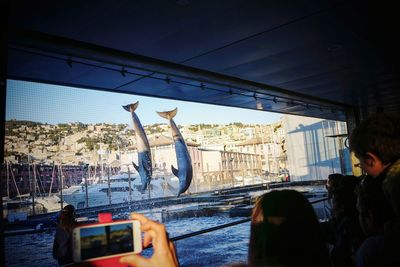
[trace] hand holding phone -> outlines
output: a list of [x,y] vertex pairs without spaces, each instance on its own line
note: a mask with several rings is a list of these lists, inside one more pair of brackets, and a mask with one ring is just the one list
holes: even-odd
[[90,261],[109,258],[119,256],[128,255],[134,253],[140,253],[142,250],[140,222],[136,220],[131,220],[127,221],[121,221],[79,226],[73,229],[73,254],[75,262]]
[[179,263],[176,252],[173,242],[168,239],[165,227],[163,224],[153,221],[142,215],[137,213],[131,213],[131,219],[140,221],[141,229],[144,233],[143,247],[147,247],[150,243],[153,245],[154,253],[150,258],[146,258],[140,255],[133,255],[125,256],[120,258],[120,262],[128,264],[132,266],[139,266],[162,267],[178,267]]

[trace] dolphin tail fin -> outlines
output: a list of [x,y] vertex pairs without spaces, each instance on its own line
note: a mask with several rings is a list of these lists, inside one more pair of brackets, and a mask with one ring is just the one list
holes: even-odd
[[171,164],[171,169],[173,174],[177,177],[178,177],[178,170],[172,165]]
[[135,111],[137,109],[139,102],[138,100],[137,102],[123,106],[122,106],[126,111],[131,112]]
[[177,113],[177,108],[174,109],[174,110],[162,112],[157,112],[160,116],[164,118],[169,120],[173,118]]
[[136,165],[132,160],[132,164],[138,173],[139,173],[139,169],[138,165]]

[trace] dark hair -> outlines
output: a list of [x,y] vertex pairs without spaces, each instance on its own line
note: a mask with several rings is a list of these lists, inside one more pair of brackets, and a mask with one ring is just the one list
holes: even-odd
[[[361,216],[362,218],[367,210],[368,210],[373,214],[375,227],[377,231],[383,230],[384,223],[394,218],[394,213],[390,204],[386,198],[382,189],[382,184],[384,177],[377,177],[365,176],[360,184],[357,188],[356,192],[358,197],[358,205],[361,211]],[[365,231],[367,229],[362,229]]]
[[328,174],[328,179],[326,187],[329,199],[330,198],[331,198],[334,192],[337,190],[341,183],[341,180],[344,176],[341,174],[338,173]]
[[62,227],[67,231],[72,231],[76,221],[74,211],[75,213],[75,209],[73,205],[66,205],[61,211],[59,222]]
[[257,202],[253,210],[249,249],[249,266],[281,265],[286,266],[331,266],[328,252],[323,234],[313,208],[306,198],[298,192],[293,190],[282,190],[278,191],[272,191],[263,195]]
[[378,113],[361,122],[353,131],[350,137],[349,142],[350,150],[354,151],[357,156],[365,157],[368,152],[375,154],[384,164],[391,163],[397,160],[400,156],[400,124],[399,117],[393,117],[382,113]]
[[357,198],[355,191],[360,181],[360,178],[352,175],[344,175],[338,182],[333,193],[333,197],[337,205],[341,208],[343,213],[342,216],[352,217],[357,219],[358,214],[356,206]]

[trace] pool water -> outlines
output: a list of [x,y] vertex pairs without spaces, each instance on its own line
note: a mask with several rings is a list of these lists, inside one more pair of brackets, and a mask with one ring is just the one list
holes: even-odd
[[[181,266],[222,266],[226,264],[237,262],[245,262],[247,259],[247,251],[249,239],[249,231],[250,223],[244,223],[239,225],[196,236],[181,240],[175,242],[179,259]],[[53,240],[55,231],[52,230],[48,232],[5,237],[6,266],[12,267],[21,266],[56,266],[57,264],[52,255]],[[239,220],[244,218],[230,218],[224,214],[220,216],[188,218],[170,221],[166,223],[167,230],[172,237],[235,221]],[[150,249],[143,252],[146,257],[153,252]],[[154,214],[153,218],[157,220],[157,215]]]
[[[246,262],[247,260],[248,246],[250,234],[250,223],[246,222],[235,226],[229,227],[181,240],[175,242],[180,263],[182,267],[189,266],[193,267],[198,266],[222,266],[233,263]],[[5,239],[6,266],[14,267],[19,266],[56,266],[57,264],[52,255],[52,249],[55,230],[54,229],[47,232],[12,236],[7,236]],[[231,218],[224,213],[210,217],[198,217],[182,218],[169,221],[165,223],[170,236],[170,238],[220,225],[244,219],[243,217]],[[326,201],[313,204],[317,217],[321,220],[326,219],[329,215],[329,206]],[[154,209],[146,211],[140,211],[153,220],[161,221],[161,209]],[[114,213],[112,217],[121,219],[128,218],[129,211]],[[147,256],[151,255],[152,249],[143,251],[143,255]]]

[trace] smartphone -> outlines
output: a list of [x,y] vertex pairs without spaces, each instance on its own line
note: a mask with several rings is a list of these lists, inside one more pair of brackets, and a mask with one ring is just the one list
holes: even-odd
[[114,257],[135,253],[140,253],[142,249],[140,222],[135,220],[131,220],[127,221],[117,221],[113,222],[79,226],[73,229],[73,256],[75,262],[89,261]]

